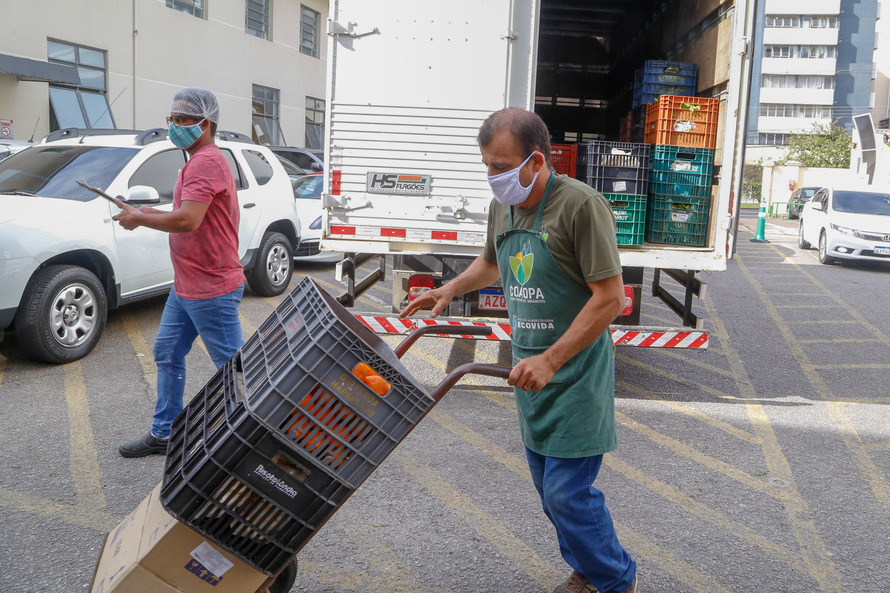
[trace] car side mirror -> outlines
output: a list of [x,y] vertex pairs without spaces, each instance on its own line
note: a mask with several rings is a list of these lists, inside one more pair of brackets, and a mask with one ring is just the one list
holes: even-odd
[[314,171],[321,171],[324,169],[323,168],[321,164],[317,162],[313,162],[311,165],[311,170]]
[[131,187],[127,193],[126,202],[130,204],[156,204],[160,202],[160,195],[156,188],[143,185],[136,185]]

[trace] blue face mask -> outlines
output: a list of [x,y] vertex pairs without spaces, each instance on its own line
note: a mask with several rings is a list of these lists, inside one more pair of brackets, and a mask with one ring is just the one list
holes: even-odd
[[181,126],[171,123],[168,129],[168,136],[172,143],[177,147],[181,149],[187,149],[193,145],[202,136],[203,132],[199,125],[206,120],[202,120],[194,125],[186,126]]

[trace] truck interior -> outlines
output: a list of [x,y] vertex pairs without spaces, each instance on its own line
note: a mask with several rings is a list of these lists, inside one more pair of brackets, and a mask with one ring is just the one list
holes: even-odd
[[718,42],[717,25],[730,15],[733,1],[645,0],[542,0],[539,33],[535,110],[549,124],[554,142],[580,142],[592,140],[617,140],[619,119],[631,109],[635,72],[647,60],[663,60],[698,63],[699,68],[698,96],[714,97],[725,89],[726,81],[714,81]]

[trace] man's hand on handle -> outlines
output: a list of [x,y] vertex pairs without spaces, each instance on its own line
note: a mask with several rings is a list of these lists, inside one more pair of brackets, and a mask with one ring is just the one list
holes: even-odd
[[508,384],[517,387],[522,390],[536,393],[545,387],[552,379],[555,373],[553,367],[549,361],[546,352],[539,355],[534,356],[521,360],[512,370],[508,379]]

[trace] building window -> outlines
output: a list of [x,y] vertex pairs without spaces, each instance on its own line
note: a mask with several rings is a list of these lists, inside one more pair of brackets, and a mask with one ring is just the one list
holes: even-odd
[[757,144],[769,146],[784,146],[788,144],[790,134],[776,133],[758,133]]
[[246,0],[246,20],[245,31],[260,38],[268,40],[269,36],[270,10],[271,0]]
[[759,115],[763,117],[807,118],[812,119],[827,119],[831,117],[831,106],[813,105],[771,104],[762,104],[760,107]]
[[834,77],[827,75],[789,75],[763,74],[761,87],[766,88],[794,88],[817,89],[834,89]]
[[254,142],[267,145],[284,145],[285,143],[280,125],[279,117],[280,103],[279,96],[280,90],[253,84],[252,99],[252,135]]
[[791,15],[767,15],[765,21],[765,26],[768,28],[799,28],[801,25],[799,16]]
[[305,145],[307,148],[322,149],[324,140],[325,106],[324,100],[306,96],[305,123],[305,136],[306,141]]
[[793,54],[792,51],[792,46],[778,45],[768,45],[764,46],[763,53],[764,58],[791,58]]
[[838,28],[838,21],[837,16],[807,16],[803,17],[806,24],[807,22],[810,28]]
[[301,40],[300,51],[309,56],[317,58],[318,54],[319,23],[320,17],[319,13],[311,9],[301,5]]
[[59,41],[49,40],[47,44],[48,62],[73,66],[77,69],[80,79],[80,85],[49,85],[50,103],[50,131],[66,128],[103,128],[107,129],[116,128],[107,95],[107,60],[105,51]]
[[205,0],[166,0],[166,6],[202,19],[205,17]]
[[802,58],[816,59],[835,58],[835,46],[799,46],[799,57]]

